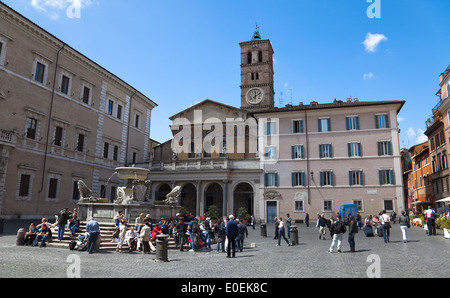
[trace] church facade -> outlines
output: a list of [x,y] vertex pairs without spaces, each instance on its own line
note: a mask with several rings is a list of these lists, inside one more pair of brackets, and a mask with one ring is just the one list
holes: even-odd
[[171,117],[174,139],[156,148],[151,159],[149,179],[152,183],[151,197],[161,201],[174,186],[182,186],[180,204],[195,215],[200,215],[206,212],[211,205],[216,205],[223,216],[237,212],[238,208],[244,207],[261,222],[270,222],[279,216],[286,218],[287,213],[296,221],[303,221],[307,213],[314,219],[319,212],[334,217],[342,204],[357,203],[361,215],[377,214],[382,210],[401,212],[404,208],[402,186],[402,173],[397,115],[405,102],[400,100],[363,102],[357,99],[337,100],[322,105],[317,102],[279,107],[275,107],[273,58],[274,52],[269,39],[262,39],[257,30],[252,40],[240,43],[241,51],[241,107],[235,108],[210,100],[206,100]]

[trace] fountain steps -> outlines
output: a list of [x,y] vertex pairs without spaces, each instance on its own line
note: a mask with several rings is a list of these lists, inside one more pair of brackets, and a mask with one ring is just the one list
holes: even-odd
[[[104,222],[99,222],[101,234],[101,242],[99,247],[100,251],[115,251],[117,246],[117,242],[112,242],[113,238],[112,236],[115,230],[115,226],[114,223]],[[52,241],[46,244],[48,247],[63,248],[68,248],[71,241],[79,239],[77,237],[73,237],[68,229],[66,228],[63,239],[61,241],[57,239],[58,232],[58,228],[54,227],[52,230]],[[80,229],[77,234],[78,235],[84,234],[86,230],[86,222],[80,222]],[[171,236],[168,240],[168,249],[179,249],[175,247],[174,239]],[[123,244],[123,250],[126,251],[128,250],[128,245],[125,241]],[[185,245],[184,248],[189,250],[189,246]],[[153,245],[156,245],[154,240],[152,241]]]

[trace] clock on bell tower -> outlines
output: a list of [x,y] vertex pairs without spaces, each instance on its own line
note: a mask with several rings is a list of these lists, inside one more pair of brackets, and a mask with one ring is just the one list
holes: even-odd
[[240,43],[241,51],[241,108],[251,110],[260,110],[269,109],[274,107],[274,82],[273,59],[274,52],[269,39],[261,39],[259,32],[258,26],[251,41],[244,42]]

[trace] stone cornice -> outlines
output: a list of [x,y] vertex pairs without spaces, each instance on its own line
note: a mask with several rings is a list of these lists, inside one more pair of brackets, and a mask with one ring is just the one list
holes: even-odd
[[42,42],[51,47],[56,51],[61,49],[64,45],[63,54],[68,58],[100,76],[101,78],[110,82],[121,88],[126,94],[134,94],[136,91],[136,95],[145,100],[150,104],[151,108],[158,106],[152,100],[138,91],[133,87],[115,75],[82,54],[42,28],[1,2],[0,3],[0,17],[12,24],[20,28],[24,31],[33,36]]

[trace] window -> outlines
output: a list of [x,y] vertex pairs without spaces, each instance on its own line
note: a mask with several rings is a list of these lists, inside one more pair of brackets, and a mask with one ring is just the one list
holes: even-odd
[[362,170],[353,170],[349,171],[349,185],[364,185],[363,172]]
[[59,126],[57,126],[55,127],[55,131],[54,142],[55,146],[61,146],[62,144],[63,132],[63,128]]
[[278,186],[278,174],[276,173],[265,173],[264,176],[264,185],[267,187],[274,187]]
[[23,174],[20,176],[19,195],[21,197],[28,197],[29,195],[29,191],[31,179],[31,175]]
[[61,92],[67,95],[69,94],[70,78],[64,75],[62,76],[61,87]]
[[378,154],[379,156],[392,155],[391,141],[379,141],[378,143],[377,141],[377,146]]
[[74,201],[78,201],[80,198],[80,193],[78,187],[78,181],[76,180],[77,181],[73,181],[73,185],[72,200]]
[[304,149],[303,145],[295,145],[291,147],[292,155],[292,159],[303,159],[304,157]]
[[303,133],[303,121],[301,120],[293,120],[292,124],[292,129],[293,133]]
[[380,185],[394,185],[395,183],[394,178],[394,174],[393,170],[389,169],[382,169],[384,170],[379,170],[379,179]]
[[248,52],[247,57],[247,64],[251,64],[252,62],[252,53],[250,52]]
[[59,180],[56,178],[50,178],[49,183],[48,198],[52,199],[56,199],[57,197],[58,184]]
[[321,119],[318,119],[318,131],[321,132],[327,132],[331,131],[331,123],[329,118],[325,118]]
[[332,156],[332,145],[330,144],[320,144],[319,147],[319,157],[322,158],[331,158]]
[[266,135],[271,135],[276,134],[276,130],[275,132],[276,127],[276,123],[274,122],[267,122],[266,125]]
[[45,72],[46,66],[43,64],[39,62],[36,62],[35,78],[35,82],[36,81],[40,83],[44,83]]
[[263,56],[262,51],[259,51],[258,54],[258,61],[259,63],[263,62]]
[[330,170],[320,171],[320,185],[323,186],[333,186],[334,184],[334,175],[333,171]]
[[357,116],[349,116],[351,117],[346,117],[346,129],[349,130],[359,130],[359,117]]
[[268,147],[265,148],[265,153],[264,155],[265,159],[275,159],[276,157],[276,147],[272,146]]
[[84,85],[83,90],[82,102],[86,104],[89,104],[90,100],[90,96],[91,90],[89,87],[85,86]]
[[384,210],[389,211],[390,211],[394,210],[393,205],[394,207],[393,200],[387,199],[385,200],[384,201]]
[[108,142],[104,142],[103,158],[108,158],[109,154],[109,144]]
[[358,211],[363,212],[363,201],[361,200],[353,200],[353,204],[356,204],[357,205]]
[[227,155],[227,145],[226,141],[224,141],[221,143],[220,152],[220,157],[226,157]]
[[79,135],[78,133],[77,149],[78,152],[82,152],[84,151],[85,135],[84,135],[80,133]]
[[33,118],[27,118],[27,124],[26,133],[26,137],[29,139],[35,140],[36,139],[37,125],[37,120]]
[[196,143],[192,142],[190,144],[190,149],[188,154],[188,158],[195,158],[195,144]]
[[361,144],[359,143],[348,143],[348,156],[351,157],[358,157],[362,156]]
[[298,200],[294,201],[294,211],[297,212],[304,212],[304,200]]
[[330,200],[326,200],[324,201],[323,202],[323,211],[326,212],[333,211],[333,202]]
[[117,107],[117,111],[116,116],[118,119],[122,119],[122,109],[123,109],[122,105],[119,105],[118,103]]
[[137,114],[135,116],[135,121],[134,126],[137,128],[139,128],[140,124],[140,116],[141,115]]
[[378,129],[384,128],[388,128],[390,127],[389,122],[388,115],[386,114],[382,114],[384,115],[375,115],[375,128]]
[[132,162],[133,164],[137,163],[137,152],[133,152],[132,155]]
[[305,172],[294,172],[291,174],[292,182],[292,186],[304,186],[306,185]]
[[3,65],[4,64],[3,60],[4,61],[3,55],[4,53],[4,49],[5,47],[3,42],[2,41],[1,39],[0,42],[0,65]]
[[114,105],[114,101],[110,100],[108,102],[108,111],[107,111],[109,115],[113,115]]
[[116,161],[118,160],[118,156],[119,148],[118,146],[114,146],[113,153],[113,160]]

